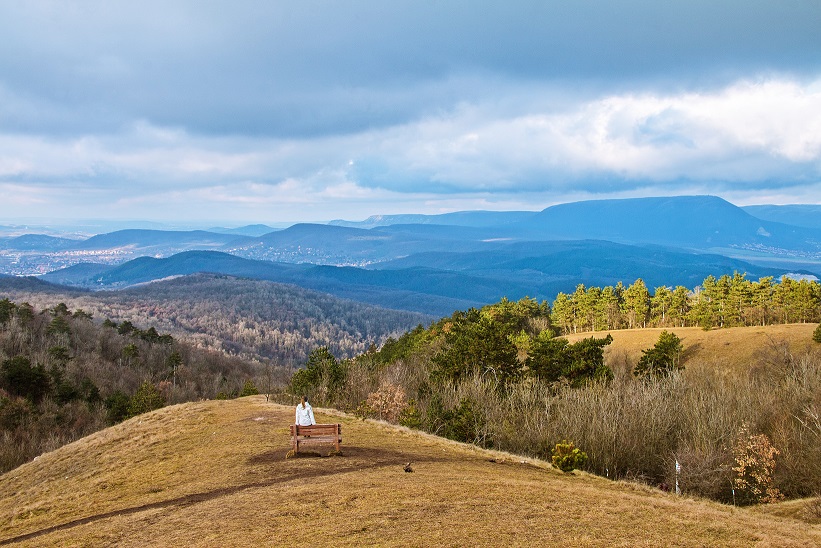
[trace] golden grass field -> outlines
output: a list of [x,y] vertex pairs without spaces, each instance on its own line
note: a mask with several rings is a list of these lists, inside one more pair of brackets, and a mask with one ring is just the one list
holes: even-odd
[[793,354],[800,354],[816,344],[812,340],[812,333],[818,324],[812,323],[788,324],[705,330],[697,327],[675,328],[655,328],[578,333],[565,336],[572,343],[589,336],[603,337],[610,333],[614,340],[605,350],[605,360],[609,362],[617,355],[625,356],[629,362],[634,365],[642,355],[642,350],[653,347],[662,331],[674,332],[681,340],[684,350],[684,367],[719,366],[734,370],[747,368],[764,353],[771,351],[785,343]]
[[[317,410],[317,421],[343,423],[343,456],[285,459],[290,447],[288,428],[293,419],[293,408],[267,403],[262,395],[229,401],[208,401],[171,406],[135,418],[48,453],[0,477],[0,545],[41,546],[527,546],[561,542],[579,546],[821,546],[821,526],[786,517],[680,497],[635,484],[615,482],[579,472],[564,474],[539,461],[485,450],[374,421],[364,421],[336,412]],[[402,471],[406,462],[412,462],[413,473]]]

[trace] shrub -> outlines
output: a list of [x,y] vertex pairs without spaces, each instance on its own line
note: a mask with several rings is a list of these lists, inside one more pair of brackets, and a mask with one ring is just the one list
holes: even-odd
[[9,393],[27,398],[34,403],[38,403],[50,390],[50,379],[43,366],[39,364],[32,366],[31,361],[22,355],[3,361],[0,367],[0,388],[5,388]]
[[113,393],[105,399],[104,404],[107,410],[107,420],[111,425],[122,421],[129,417],[129,405],[130,399],[126,394],[118,390]]
[[416,404],[415,400],[412,399],[408,401],[408,405],[403,409],[398,418],[399,424],[406,427],[416,429],[422,429],[422,420],[421,413]]
[[371,417],[374,415],[374,411],[363,399],[358,405],[352,412],[354,415],[363,420]]
[[476,411],[474,402],[468,398],[463,398],[455,409],[449,410],[444,412],[442,417],[444,424],[444,437],[461,442],[476,443],[480,436],[483,424],[481,417]]
[[821,343],[821,322],[815,329],[813,332],[812,339],[814,342]]
[[662,331],[657,342],[652,349],[642,350],[643,354],[634,370],[634,375],[639,376],[657,376],[666,375],[677,369],[683,369],[679,363],[682,350],[682,344],[680,338],[673,333]]
[[812,520],[821,520],[821,496],[815,496],[806,502],[802,510],[805,517]]
[[564,440],[556,444],[552,457],[552,462],[554,466],[563,471],[569,473],[575,469],[583,467],[589,458],[586,453],[575,447],[573,442]]
[[458,404],[451,408],[446,407],[441,394],[435,393],[432,398],[428,401],[425,424],[430,431],[438,435],[457,441],[477,444],[486,442],[486,421],[484,417],[479,411],[475,402],[469,396],[461,397]]
[[161,408],[165,405],[165,401],[162,395],[156,387],[148,381],[144,381],[129,401],[128,414],[131,417],[157,409]]
[[249,379],[245,381],[242,389],[239,394],[239,397],[243,397],[253,395],[257,395],[260,393],[252,380]]
[[407,401],[404,389],[400,385],[386,383],[381,386],[378,391],[369,394],[366,404],[377,415],[379,419],[383,419],[389,422],[396,422],[402,412],[407,406]]
[[752,435],[745,423],[741,429],[735,443],[733,452],[735,460],[733,486],[735,491],[736,501],[740,504],[752,504],[774,502],[780,500],[782,496],[778,489],[773,485],[773,474],[775,467],[775,457],[780,453],[771,443],[768,437],[763,434]]
[[12,431],[24,425],[27,421],[34,413],[33,405],[27,400],[23,398],[8,398],[0,396],[0,429]]

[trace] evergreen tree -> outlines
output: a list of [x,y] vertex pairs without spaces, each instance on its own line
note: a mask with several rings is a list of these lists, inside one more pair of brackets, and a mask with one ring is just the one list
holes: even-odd
[[643,280],[639,278],[625,290],[623,304],[625,317],[627,318],[628,328],[633,328],[646,327],[646,323],[649,316],[650,306],[650,297],[649,292]]
[[673,294],[668,287],[664,286],[656,288],[653,296],[651,299],[651,315],[654,325],[666,325],[669,311],[672,307],[673,298]]
[[604,329],[617,329],[621,328],[622,321],[621,310],[621,292],[619,286],[607,286],[602,290],[599,303],[597,309],[597,316],[602,323]]
[[751,302],[755,319],[755,324],[763,326],[767,324],[769,320],[769,311],[772,307],[773,291],[773,276],[760,278],[757,282],[752,285],[752,289]]
[[673,333],[662,331],[656,344],[651,349],[643,350],[643,354],[634,370],[634,375],[648,377],[666,375],[676,370],[683,369],[680,365],[680,358],[683,347],[680,338]]
[[307,395],[313,400],[332,403],[344,386],[346,375],[345,367],[330,352],[327,347],[321,347],[312,351],[304,368],[297,371],[293,374],[290,385],[291,394],[298,396]]
[[28,358],[23,356],[18,356],[3,361],[0,367],[0,388],[5,389],[8,393],[23,397],[36,404],[51,390],[50,379],[41,363],[33,366]]
[[159,391],[153,384],[146,380],[141,385],[130,399],[128,407],[128,416],[131,417],[157,409],[162,408],[165,404],[165,399]]
[[576,331],[576,321],[575,304],[570,296],[560,291],[553,303],[551,315],[551,323],[555,326],[564,334],[569,334]]
[[10,321],[13,316],[16,309],[16,305],[7,298],[3,298],[5,299],[0,300],[0,325],[5,325]]
[[547,336],[540,336],[534,339],[532,347],[532,356],[528,366],[531,374],[547,382],[566,382],[573,387],[579,387],[592,380],[607,380],[612,378],[612,371],[604,364],[603,353],[603,348],[612,342],[612,336],[608,334],[605,338],[590,337],[571,344],[564,338],[551,338]]

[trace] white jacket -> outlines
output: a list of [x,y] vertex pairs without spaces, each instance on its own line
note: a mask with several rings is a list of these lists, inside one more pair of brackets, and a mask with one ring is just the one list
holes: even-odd
[[301,403],[296,406],[295,419],[295,424],[302,426],[307,426],[316,424],[312,408],[310,404],[306,402],[304,409]]

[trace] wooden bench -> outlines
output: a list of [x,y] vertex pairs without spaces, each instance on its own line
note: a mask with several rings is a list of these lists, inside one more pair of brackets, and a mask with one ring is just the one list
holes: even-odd
[[308,426],[291,425],[292,447],[295,454],[299,452],[300,447],[306,445],[333,444],[339,453],[342,440],[341,433],[341,424],[316,424]]

